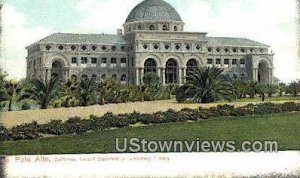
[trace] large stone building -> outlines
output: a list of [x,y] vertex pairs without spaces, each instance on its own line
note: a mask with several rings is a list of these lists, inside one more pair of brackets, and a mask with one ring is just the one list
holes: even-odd
[[115,78],[123,83],[141,84],[144,74],[148,72],[155,72],[164,84],[174,83],[183,84],[185,80],[186,75],[197,66],[215,66],[223,69],[226,76],[243,80],[252,80],[264,83],[273,83],[273,54],[269,52],[269,46],[258,42],[243,38],[211,37],[207,37],[207,33],[191,32],[184,31],[184,23],[176,10],[169,4],[161,0],[145,0],[134,8],[128,16],[124,25],[124,30],[118,30],[116,34],[77,34],[55,33],[27,47],[28,52],[27,63],[27,78],[40,78],[47,81],[52,76],[64,78],[97,78],[99,81],[109,77]]

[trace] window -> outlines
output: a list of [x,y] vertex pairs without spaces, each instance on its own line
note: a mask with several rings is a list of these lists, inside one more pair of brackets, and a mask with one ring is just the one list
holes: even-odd
[[142,30],[142,26],[140,25],[138,25],[138,30]]
[[113,67],[113,68],[117,66],[117,59],[115,58],[111,58],[111,67]]
[[127,60],[125,59],[127,58],[121,58],[121,67],[126,67]]
[[210,46],[208,49],[208,52],[212,52],[212,48]]
[[59,48],[59,50],[63,50],[65,48],[61,45],[57,48]]
[[144,44],[143,47],[145,49],[149,48],[148,47],[148,45]]
[[228,53],[229,51],[228,47],[227,49],[226,47],[225,52]]
[[81,77],[83,80],[87,80],[88,78],[88,76],[86,75],[82,75]]
[[112,79],[117,80],[117,78],[118,78],[116,74],[113,74],[112,77]]
[[75,46],[71,46],[71,50],[73,51],[77,49],[76,48]]
[[208,65],[212,65],[213,63],[213,59],[207,59],[207,63]]
[[106,50],[108,48],[106,46],[102,46],[102,50]]
[[105,80],[106,78],[106,74],[103,74],[101,77],[102,80]]
[[240,65],[241,67],[245,67],[246,62],[245,59],[241,59],[240,61]]
[[219,59],[216,59],[216,65],[221,65],[221,59],[217,58]]
[[116,46],[112,46],[111,48],[113,52],[114,51],[116,50]]
[[85,51],[87,48],[86,46],[82,46],[81,49]]
[[82,57],[81,60],[81,64],[87,64],[88,62],[88,61],[87,57]]
[[107,58],[102,58],[101,61],[101,67],[104,67],[102,68],[107,67]]
[[169,49],[171,47],[169,45],[165,45],[165,49]]
[[122,51],[125,51],[126,49],[125,45],[124,47],[123,45],[121,48]]
[[97,64],[97,58],[91,58],[91,63],[93,64]]
[[154,25],[150,25],[149,28],[149,30],[152,30],[150,31],[154,30],[155,30],[155,29]]
[[264,49],[260,49],[260,52],[263,53],[264,53]]
[[91,77],[92,80],[96,80],[97,79],[97,75],[95,74],[94,73]]
[[154,50],[155,48],[157,50],[159,47],[156,43],[154,46]]
[[236,53],[237,51],[237,49],[235,48],[233,48],[233,52]]
[[191,46],[190,45],[186,45],[186,49],[189,50],[191,49]]
[[48,44],[46,47],[46,51],[47,49],[49,51],[51,48],[50,44],[49,46]]
[[174,31],[178,31],[178,30],[177,26],[174,26]]
[[229,65],[229,59],[224,59],[224,65]]
[[232,59],[232,65],[237,65],[237,59]]
[[97,47],[96,46],[92,46],[92,50],[95,51],[96,51]]
[[135,64],[133,56],[131,59],[132,66],[136,65]]
[[216,51],[219,52],[220,52],[220,48],[217,48]]
[[77,64],[77,58],[76,57],[72,57],[71,62],[73,64]]
[[243,47],[241,50],[242,53],[245,53],[245,49]]
[[201,49],[200,45],[196,45],[196,49],[199,50]]
[[168,29],[167,25],[163,25],[163,30],[165,31],[169,30]]
[[124,73],[121,77],[121,84],[126,84],[126,78],[127,78],[125,74]]
[[132,30],[132,28],[130,26],[128,30],[129,30],[130,33]]
[[175,46],[176,50],[179,50],[180,49],[180,45],[178,44]]

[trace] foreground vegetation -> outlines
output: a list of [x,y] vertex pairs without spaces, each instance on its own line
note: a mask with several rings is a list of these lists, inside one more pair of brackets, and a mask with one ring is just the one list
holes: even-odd
[[159,125],[155,125],[144,127],[130,127],[113,130],[105,130],[88,133],[84,133],[79,135],[69,135],[46,138],[42,138],[37,140],[25,141],[4,142],[0,143],[0,155],[49,154],[68,154],[101,153],[111,153],[116,152],[115,145],[115,138],[144,138],[148,140],[183,140],[192,141],[198,138],[201,140],[232,140],[237,142],[238,144],[245,140],[253,141],[258,140],[276,140],[278,143],[278,148],[280,151],[291,150],[300,150],[300,134],[299,130],[300,126],[300,113],[290,113],[288,114],[283,114],[259,116],[228,117],[224,117],[195,122],[176,123]]
[[182,86],[171,84],[163,86],[158,76],[154,73],[146,73],[143,79],[143,85],[139,86],[133,85],[122,84],[118,81],[112,78],[102,81],[95,78],[69,79],[65,81],[58,78],[53,78],[49,81],[45,81],[36,79],[32,80],[14,81],[10,81],[6,79],[6,75],[0,74],[0,111],[27,110],[38,107],[41,109],[65,107],[87,106],[100,104],[103,105],[110,103],[121,103],[143,101],[165,100],[170,99],[172,95],[175,95],[178,102],[188,102],[205,103],[216,102],[224,100],[230,101],[250,98],[253,99],[259,96],[261,101],[265,101],[266,97],[271,98],[275,96],[293,95],[296,98],[300,92],[300,82],[296,81],[286,85],[282,83],[274,85],[272,84],[263,84],[251,81],[242,81],[238,79],[234,79],[228,78],[222,74],[222,69],[211,67],[195,68],[193,72],[189,72],[186,79],[186,84]]

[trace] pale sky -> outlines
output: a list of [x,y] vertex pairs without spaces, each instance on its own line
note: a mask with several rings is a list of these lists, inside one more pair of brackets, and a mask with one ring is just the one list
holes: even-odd
[[[287,82],[298,78],[296,70],[297,63],[296,52],[296,0],[165,0],[175,7],[186,24],[185,31],[202,32],[208,32],[208,36],[245,37],[263,43],[270,45],[275,54],[274,58],[275,72],[275,76],[282,80]],[[80,33],[111,33],[115,34],[117,28],[121,28],[127,16],[130,12],[141,0],[6,0],[3,12],[3,23],[4,39],[3,37],[4,52],[3,56],[7,71],[10,75],[10,78],[20,79],[25,77],[26,71],[26,52],[25,47],[53,33],[59,32]]]

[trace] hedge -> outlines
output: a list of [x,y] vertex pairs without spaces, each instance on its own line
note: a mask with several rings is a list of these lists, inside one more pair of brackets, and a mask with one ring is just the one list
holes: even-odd
[[135,112],[128,114],[115,115],[112,113],[107,113],[101,117],[92,115],[87,119],[82,119],[79,117],[73,117],[64,122],[60,120],[53,120],[46,124],[37,124],[37,122],[33,122],[28,124],[24,124],[8,129],[0,125],[0,141],[6,141],[38,139],[44,134],[58,135],[73,134],[78,134],[90,131],[104,130],[127,127],[134,124],[140,123],[146,125],[180,122],[204,120],[207,119],[225,116],[229,118],[238,116],[261,115],[294,112],[300,111],[300,104],[290,102],[281,104],[265,103],[255,105],[251,104],[236,108],[230,105],[219,105],[216,107],[192,109],[185,108],[178,112],[171,109],[164,112],[158,112],[151,114],[143,114]]

